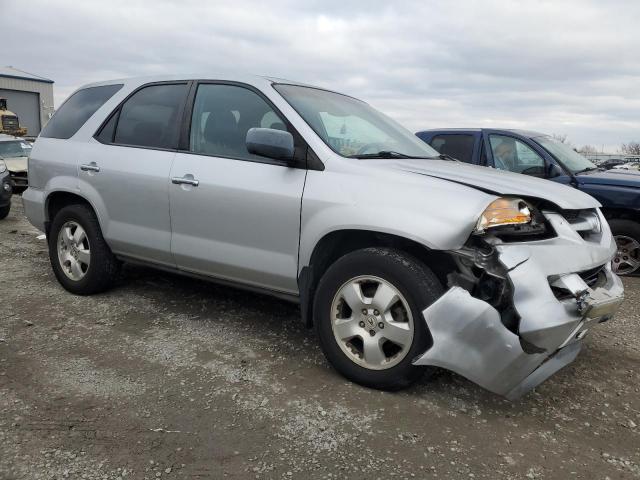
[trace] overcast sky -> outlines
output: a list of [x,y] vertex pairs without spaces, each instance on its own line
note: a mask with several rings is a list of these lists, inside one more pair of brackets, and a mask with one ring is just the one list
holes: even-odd
[[441,127],[494,127],[525,128],[566,135],[575,146],[589,144],[614,151],[621,142],[640,141],[640,1],[425,1],[387,2],[342,0],[198,1],[75,0],[65,1],[0,0],[4,39],[0,62],[53,79],[56,107],[77,87],[91,81],[168,72],[214,72],[224,68],[303,81],[338,90],[366,100],[413,130]]

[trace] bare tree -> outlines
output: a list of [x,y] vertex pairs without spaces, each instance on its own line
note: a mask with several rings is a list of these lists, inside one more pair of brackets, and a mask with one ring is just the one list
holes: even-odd
[[581,147],[576,151],[584,155],[596,154],[597,150],[594,146],[590,145],[585,145]]
[[558,134],[554,133],[553,135],[552,133],[552,138],[561,143],[570,143],[567,141],[568,135],[566,134]]
[[622,144],[619,150],[623,153],[633,155],[640,155],[640,142],[637,142],[633,141],[626,144]]

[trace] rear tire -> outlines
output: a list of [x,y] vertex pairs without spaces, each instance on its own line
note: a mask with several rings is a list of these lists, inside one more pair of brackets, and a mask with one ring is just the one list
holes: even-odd
[[622,276],[640,273],[640,224],[634,221],[625,219],[611,219],[609,224],[617,244],[617,252],[612,262],[612,267],[617,274]]
[[443,294],[443,288],[435,275],[418,260],[401,251],[387,248],[368,248],[352,252],[342,257],[329,267],[319,282],[314,301],[314,321],[323,353],[334,368],[345,377],[367,387],[388,390],[396,390],[409,385],[430,369],[414,366],[411,362],[430,347],[432,339],[421,312]]
[[1,220],[7,217],[9,213],[11,208],[11,204],[9,202],[9,204],[3,207],[0,207],[0,220]]
[[78,204],[65,207],[58,212],[53,220],[48,238],[49,256],[54,273],[62,286],[70,292],[79,295],[89,295],[104,291],[111,287],[117,278],[120,267],[120,263],[115,257],[103,238],[97,218],[92,209],[85,205]]

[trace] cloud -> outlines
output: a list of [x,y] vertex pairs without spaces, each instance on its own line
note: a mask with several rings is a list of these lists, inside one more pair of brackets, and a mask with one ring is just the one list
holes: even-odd
[[640,62],[635,51],[640,41],[640,3],[633,1],[542,1],[538,2],[476,1],[406,1],[393,3],[377,1],[311,1],[233,2],[112,0],[107,2],[0,0],[5,38],[11,38],[11,48],[3,50],[3,62],[54,79],[57,105],[78,86],[92,81],[169,72],[196,72],[210,74],[231,69],[294,79],[338,90],[364,99],[413,130],[438,127],[505,126],[568,134],[574,144],[608,145],[610,149],[629,140],[640,140],[640,98],[636,90],[640,79]]

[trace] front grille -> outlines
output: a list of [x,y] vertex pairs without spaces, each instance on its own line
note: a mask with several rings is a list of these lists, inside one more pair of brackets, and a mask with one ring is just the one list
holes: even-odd
[[582,210],[562,210],[561,212],[562,216],[570,222],[578,217],[581,211]]
[[15,186],[22,187],[27,187],[28,185],[28,177],[27,172],[11,172],[11,178],[15,185]]
[[592,269],[587,270],[577,273],[589,287],[593,288],[598,282],[601,277],[602,271],[605,265],[601,265]]
[[595,209],[587,209],[585,210],[563,210],[561,213],[576,233],[578,233],[583,239],[588,240],[593,235],[599,234],[601,231],[601,226],[600,219]]
[[19,127],[18,118],[15,116],[5,115],[3,116],[2,117],[2,123],[3,129],[8,130],[17,130]]
[[[593,289],[603,285],[606,281],[606,276],[604,270],[605,265],[601,265],[597,267],[579,272],[576,272],[589,287]],[[559,300],[563,300],[574,297],[571,292],[565,289],[550,285],[555,297]]]

